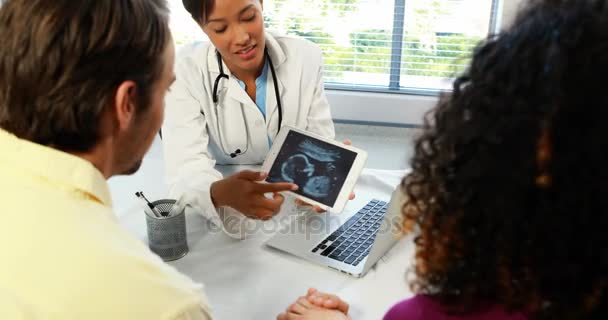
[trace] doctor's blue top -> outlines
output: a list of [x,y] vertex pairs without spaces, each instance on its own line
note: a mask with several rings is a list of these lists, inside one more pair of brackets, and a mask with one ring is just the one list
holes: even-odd
[[[266,120],[266,100],[268,77],[268,65],[267,58],[265,58],[263,67],[262,72],[255,82],[256,84],[256,97],[255,102],[258,108]],[[245,90],[246,88],[245,83],[238,79],[236,79],[239,85]]]
[[[267,58],[265,58],[263,67],[260,76],[256,78],[256,97],[255,101],[256,105],[262,114],[265,120],[266,118],[266,100],[268,77],[268,65]],[[245,83],[237,78],[235,78],[238,84],[246,91],[246,87]],[[268,135],[268,145],[271,146],[272,144],[272,139]]]

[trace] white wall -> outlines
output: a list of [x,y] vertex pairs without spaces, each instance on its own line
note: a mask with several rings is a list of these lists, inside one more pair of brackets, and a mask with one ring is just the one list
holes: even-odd
[[[427,96],[381,93],[365,93],[337,90],[327,90],[327,95],[331,106],[334,119],[339,121],[372,122],[399,125],[420,125],[424,115],[427,111],[434,107],[437,102],[438,98],[433,96]],[[518,8],[525,0],[502,0],[500,5],[502,14],[500,21],[501,28],[507,27],[512,20]]]

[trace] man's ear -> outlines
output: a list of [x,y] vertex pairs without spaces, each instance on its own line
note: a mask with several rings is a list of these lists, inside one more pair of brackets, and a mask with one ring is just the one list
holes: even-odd
[[136,102],[137,88],[135,82],[131,81],[124,81],[120,85],[116,91],[115,100],[115,113],[117,128],[120,130],[125,130],[131,126],[135,118],[136,109],[135,100]]
[[263,0],[259,0],[262,10],[263,10],[264,6],[263,5]]

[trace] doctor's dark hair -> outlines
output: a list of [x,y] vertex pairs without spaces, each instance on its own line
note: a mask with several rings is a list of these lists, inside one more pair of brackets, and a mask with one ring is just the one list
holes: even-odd
[[168,24],[168,8],[165,0],[118,0],[108,1],[86,0],[8,0],[0,8],[0,127],[24,139],[66,151],[88,151],[99,141],[99,122],[104,111],[114,104],[115,91],[122,82],[129,80],[136,82],[138,113],[148,109],[152,92],[162,74],[165,51],[171,40]]
[[475,50],[469,68],[455,80],[452,93],[444,95],[436,108],[426,116],[422,135],[416,141],[411,173],[402,180],[408,199],[403,208],[405,229],[417,231],[415,277],[410,283],[415,292],[432,296],[453,313],[472,312],[489,305],[499,304],[509,310],[522,312],[532,319],[608,319],[608,92],[605,79],[608,74],[608,0],[533,0],[519,14],[510,29],[481,43]]
[[185,9],[189,12],[191,16],[195,21],[196,23],[201,24],[205,24],[211,11],[213,11],[215,3],[215,0],[182,0]]

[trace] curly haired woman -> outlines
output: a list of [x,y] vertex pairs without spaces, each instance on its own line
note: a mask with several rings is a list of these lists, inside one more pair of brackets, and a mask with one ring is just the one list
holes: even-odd
[[[402,186],[409,199],[403,209],[407,224],[417,231],[416,245],[415,280],[410,284],[417,295],[394,306],[385,316],[386,320],[404,319],[608,319],[608,92],[605,79],[608,75],[608,0],[546,0],[531,2],[518,16],[512,28],[477,46],[469,69],[454,82],[453,92],[442,100],[426,121],[423,133],[416,143],[411,173],[404,179]],[[321,319],[346,317],[347,306],[335,296],[313,292],[288,308],[278,319]]]

